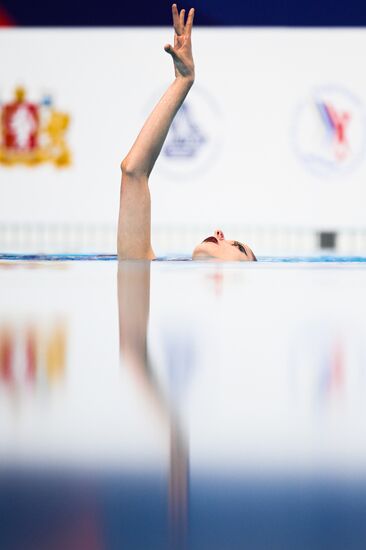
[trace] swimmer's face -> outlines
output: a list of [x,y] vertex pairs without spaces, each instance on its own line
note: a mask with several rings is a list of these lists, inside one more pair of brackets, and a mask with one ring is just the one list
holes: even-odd
[[218,229],[214,231],[213,236],[208,237],[201,243],[195,247],[192,257],[195,260],[214,259],[226,261],[256,261],[256,258],[249,246],[242,242],[230,240],[226,240],[222,231]]

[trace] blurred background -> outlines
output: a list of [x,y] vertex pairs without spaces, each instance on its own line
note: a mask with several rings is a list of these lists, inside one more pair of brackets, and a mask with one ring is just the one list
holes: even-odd
[[[292,2],[285,0],[261,0],[257,1],[249,0],[244,3],[239,0],[232,0],[225,4],[217,0],[196,0],[193,7],[197,9],[196,25],[201,26],[300,26],[343,26],[360,27],[366,23],[366,13],[364,3],[357,0],[350,0],[347,4],[325,0],[320,3],[315,0]],[[119,4],[110,0],[106,0],[101,7],[99,2],[89,3],[82,1],[77,3],[66,0],[56,7],[45,0],[40,0],[31,6],[24,0],[1,0],[3,24],[12,24],[22,26],[70,26],[161,26],[170,25],[170,2],[166,0],[152,3],[145,0],[137,4],[131,3]]]
[[[195,86],[176,118],[151,178],[153,213],[153,240],[157,254],[176,253],[190,254],[196,243],[219,226],[227,235],[248,242],[258,254],[313,254],[325,249],[340,254],[363,254],[366,246],[366,225],[363,213],[366,173],[365,155],[366,141],[366,85],[362,70],[366,43],[366,8],[361,2],[335,3],[328,0],[321,2],[232,2],[224,4],[217,1],[196,1],[196,26],[193,40],[197,74]],[[0,248],[1,252],[115,253],[121,163],[150,110],[173,78],[171,60],[163,51],[164,44],[172,40],[170,2],[119,5],[108,1],[101,5],[65,2],[58,4],[1,1],[0,11],[2,66],[0,84],[1,134],[0,149]]]
[[[162,49],[172,38],[169,1],[137,4],[0,1],[0,548],[25,550],[131,548],[250,549],[365,549],[366,466],[365,407],[366,399],[365,256],[348,263],[312,261],[268,261],[243,263],[74,261],[9,261],[1,253],[66,253],[115,254],[121,163],[152,107],[173,78],[172,62]],[[151,178],[153,241],[156,254],[191,254],[194,245],[220,226],[229,238],[247,241],[258,255],[366,255],[365,187],[366,183],[366,81],[363,68],[366,49],[366,5],[355,2],[209,1],[197,1],[193,41],[197,81],[175,120]]]

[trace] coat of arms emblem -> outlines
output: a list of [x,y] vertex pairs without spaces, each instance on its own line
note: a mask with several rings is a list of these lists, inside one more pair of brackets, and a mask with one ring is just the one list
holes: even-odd
[[69,165],[71,161],[71,155],[67,144],[65,135],[70,121],[69,115],[58,111],[54,107],[50,96],[45,97],[38,103],[27,101],[25,89],[20,87],[15,90],[14,100],[6,104],[0,105],[0,164],[7,165],[23,164],[32,166],[51,161],[56,167],[64,167]]

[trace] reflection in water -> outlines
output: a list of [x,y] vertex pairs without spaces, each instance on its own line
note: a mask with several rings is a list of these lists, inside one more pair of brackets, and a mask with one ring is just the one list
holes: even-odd
[[356,327],[343,326],[341,322],[325,319],[321,322],[314,319],[313,321],[303,322],[297,326],[290,341],[289,354],[291,375],[290,379],[293,383],[297,402],[307,400],[309,404],[309,410],[325,412],[338,403],[347,401],[351,395],[354,403],[357,393],[357,387],[360,392],[364,379],[364,361],[365,353],[362,335]]
[[218,264],[214,272],[207,275],[207,279],[212,282],[215,294],[218,297],[222,295],[223,290],[224,276],[222,272],[221,265],[222,264]]
[[[34,541],[34,548],[118,548],[160,550],[171,548],[236,550],[242,548],[365,548],[366,469],[365,404],[365,269],[318,269],[181,262],[124,262],[119,265],[108,262],[75,262],[65,270],[0,270],[0,548],[27,548],[27,541]],[[118,335],[122,360],[119,364]]]
[[0,384],[14,390],[20,389],[24,387],[34,387],[52,384],[62,379],[65,373],[66,365],[67,336],[65,323],[61,321],[56,321],[46,327],[36,323],[3,323],[0,327]]
[[188,521],[189,491],[189,451],[187,438],[182,432],[177,418],[174,422],[172,418],[170,432],[170,466],[169,489],[169,513],[172,541],[174,547],[184,546],[187,537]]
[[[150,262],[120,262],[118,269],[118,290],[120,341],[120,352],[125,364],[134,374],[136,382],[158,416],[161,424],[165,427],[167,435],[170,439],[169,505],[169,511],[171,543],[175,549],[184,546],[187,534],[189,470],[189,457],[188,442],[184,433],[179,415],[174,405],[164,391],[154,373],[150,360],[150,355],[147,343],[147,336],[150,300]],[[171,375],[175,366],[179,368],[178,364],[174,364],[173,354],[169,353],[169,368]],[[175,363],[180,360],[176,357]]]

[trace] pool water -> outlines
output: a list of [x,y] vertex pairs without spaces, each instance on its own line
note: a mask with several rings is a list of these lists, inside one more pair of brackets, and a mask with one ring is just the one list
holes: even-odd
[[31,539],[34,548],[185,548],[217,550],[247,548],[365,548],[366,540],[364,513],[366,502],[366,322],[366,258],[263,258],[257,263],[230,263],[181,261],[117,262],[115,256],[29,256],[1,255],[0,260],[0,518],[0,548],[26,548]]
[[[25,261],[117,261],[118,257],[114,254],[9,254],[0,254],[0,260]],[[316,255],[312,256],[266,256],[258,257],[259,263],[366,263],[366,257],[362,256],[323,255]],[[156,258],[156,261],[192,261],[190,255],[169,255]]]

